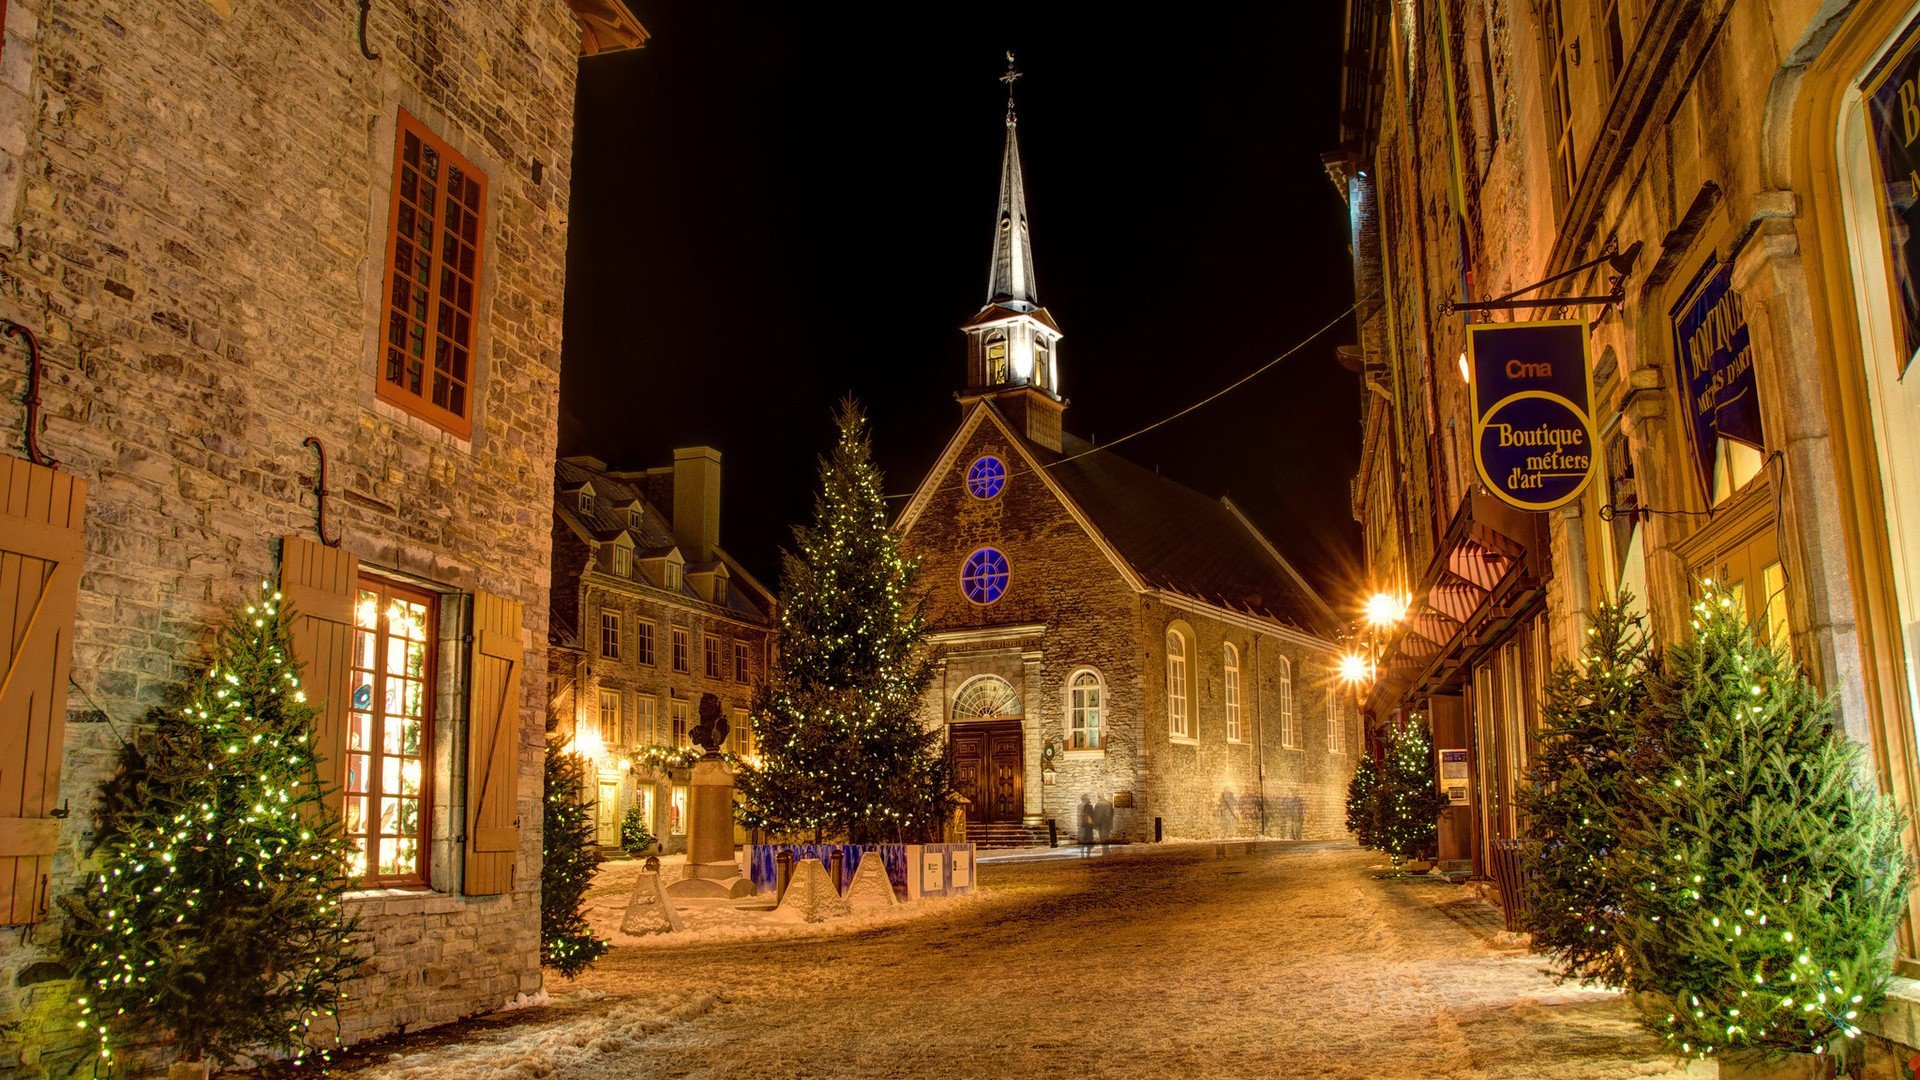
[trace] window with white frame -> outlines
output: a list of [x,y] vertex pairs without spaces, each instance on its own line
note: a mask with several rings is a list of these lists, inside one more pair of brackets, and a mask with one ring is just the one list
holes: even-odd
[[733,645],[733,660],[734,680],[741,683],[747,683],[750,678],[749,655],[749,648],[746,642],[735,641]]
[[1166,636],[1168,717],[1170,736],[1177,739],[1193,739],[1194,726],[1190,709],[1187,646],[1186,637],[1178,629],[1169,629]]
[[1278,658],[1276,670],[1276,702],[1280,723],[1280,740],[1283,748],[1300,748],[1300,734],[1295,719],[1293,704],[1291,662],[1286,656]]
[[1337,688],[1329,686],[1326,692],[1326,707],[1327,743],[1329,753],[1345,753],[1345,726]]
[[683,628],[676,627],[671,629],[672,668],[675,672],[686,673],[690,672],[689,631]]
[[593,514],[595,504],[594,495],[592,489],[583,489],[578,494],[578,509],[581,514]]
[[1229,742],[1240,742],[1244,739],[1241,720],[1239,653],[1233,643],[1226,643],[1223,647],[1223,689],[1226,724],[1226,737]]
[[655,637],[654,624],[643,619],[636,622],[634,637],[634,651],[636,662],[643,665],[652,666],[655,662]]
[[665,562],[664,572],[664,587],[673,590],[678,590],[682,588],[683,578],[683,566],[669,559]]
[[640,505],[637,503],[629,507],[628,516],[629,524],[631,528],[638,529],[643,525],[643,512]]
[[632,553],[631,549],[622,544],[614,544],[612,558],[612,571],[616,576],[625,577],[632,577]]
[[660,740],[657,725],[657,698],[643,694],[636,697],[635,724],[637,740],[650,744],[656,743]]
[[1070,726],[1068,750],[1096,750],[1102,747],[1102,725],[1103,691],[1100,676],[1092,670],[1084,670],[1074,674],[1070,680],[1069,701]]
[[620,705],[620,696],[617,691],[603,690],[599,692],[599,728],[603,742],[623,746],[630,745],[631,731],[622,731],[621,726],[622,719]]
[[670,716],[672,728],[672,746],[681,747],[688,745],[690,737],[689,714],[689,704],[686,699],[676,698],[670,702]]
[[621,655],[621,620],[618,612],[602,611],[600,653],[604,659],[619,660]]

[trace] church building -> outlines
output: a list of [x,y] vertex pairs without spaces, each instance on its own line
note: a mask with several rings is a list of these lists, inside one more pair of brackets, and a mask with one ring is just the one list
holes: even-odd
[[1044,842],[1049,821],[1067,838],[1344,837],[1343,794],[1362,748],[1353,696],[1336,680],[1335,614],[1230,500],[1210,498],[1066,432],[1059,325],[1038,299],[1014,113],[1010,102],[987,304],[966,324],[967,372],[960,425],[896,523],[908,553],[921,559],[936,673],[926,701],[926,721],[945,726],[957,787],[968,799],[971,838],[988,846]]

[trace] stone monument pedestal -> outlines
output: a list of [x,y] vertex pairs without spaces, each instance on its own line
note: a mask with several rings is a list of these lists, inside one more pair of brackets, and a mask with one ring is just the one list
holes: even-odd
[[724,761],[714,753],[694,764],[689,789],[687,835],[687,861],[682,878],[666,887],[667,895],[676,899],[737,899],[753,895],[752,881],[742,876],[734,854],[733,776]]

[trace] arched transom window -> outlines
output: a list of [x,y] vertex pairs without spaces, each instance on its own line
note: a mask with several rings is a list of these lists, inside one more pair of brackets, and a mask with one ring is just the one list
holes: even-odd
[[1101,749],[1103,736],[1102,717],[1104,707],[1103,692],[1100,676],[1092,670],[1083,670],[1073,674],[1069,684],[1069,702],[1070,724],[1068,748],[1074,750],[1092,750]]
[[955,698],[952,715],[955,720],[1017,718],[1023,716],[1023,707],[1018,695],[1009,682],[996,676],[982,676],[965,683]]
[[1178,629],[1169,629],[1166,638],[1167,660],[1167,686],[1169,733],[1173,738],[1193,739],[1194,727],[1190,708],[1187,643],[1184,635]]

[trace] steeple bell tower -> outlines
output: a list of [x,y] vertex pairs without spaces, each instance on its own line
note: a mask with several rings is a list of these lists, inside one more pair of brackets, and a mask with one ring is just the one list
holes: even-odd
[[1005,146],[986,305],[962,327],[968,339],[968,385],[963,404],[989,396],[1032,440],[1057,451],[1061,442],[1061,415],[1065,404],[1060,394],[1059,348],[1062,332],[1037,297],[1013,95],[1014,82],[1020,77],[1009,51],[1007,73],[1001,78],[1008,86]]

